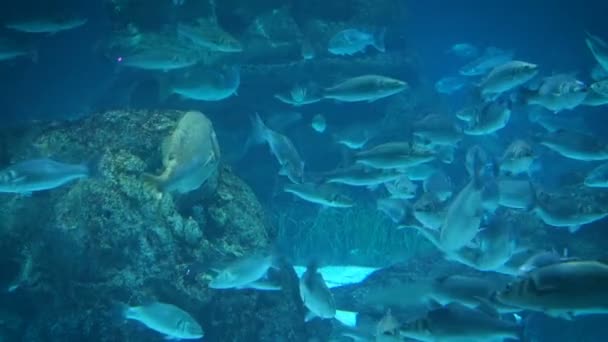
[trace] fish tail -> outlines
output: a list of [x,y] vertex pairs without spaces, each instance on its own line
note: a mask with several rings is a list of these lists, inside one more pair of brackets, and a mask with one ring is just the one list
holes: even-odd
[[157,176],[152,174],[146,173],[145,172],[142,176],[144,183],[150,186],[155,190],[162,192],[164,189],[164,180],[161,176]]
[[87,172],[87,176],[90,178],[96,178],[101,176],[102,175],[100,166],[102,161],[103,155],[95,155],[95,156],[88,160],[84,165],[85,168]]
[[386,51],[385,44],[385,38],[386,28],[383,28],[380,30],[374,35],[372,44],[377,50],[381,52],[385,52]]
[[268,129],[263,121],[260,117],[258,113],[254,113],[256,114],[250,118],[252,126],[252,133],[247,143],[254,144],[260,144],[266,141],[267,131]]

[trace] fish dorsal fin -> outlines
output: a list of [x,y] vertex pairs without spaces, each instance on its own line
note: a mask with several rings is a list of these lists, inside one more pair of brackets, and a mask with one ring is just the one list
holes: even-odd
[[474,298],[479,301],[479,303],[477,307],[478,310],[486,314],[491,317],[496,318],[500,318],[500,314],[488,299],[483,297],[475,296]]

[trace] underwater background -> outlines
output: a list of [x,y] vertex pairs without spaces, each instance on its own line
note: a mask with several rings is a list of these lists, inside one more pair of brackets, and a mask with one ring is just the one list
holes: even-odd
[[602,1],[276,0],[26,0],[1,3],[0,21],[0,341],[160,341],[167,339],[218,341],[605,341],[608,333],[608,267],[606,260],[608,201],[608,126],[605,116],[608,109],[608,3]]

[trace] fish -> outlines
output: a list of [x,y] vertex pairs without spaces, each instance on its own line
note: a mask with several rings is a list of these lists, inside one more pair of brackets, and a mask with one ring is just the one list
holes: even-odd
[[434,114],[429,114],[412,124],[412,133],[416,139],[417,143],[433,147],[445,146],[455,147],[463,138],[462,130],[455,125],[446,115]]
[[514,209],[525,209],[529,210],[533,208],[535,204],[535,189],[529,179],[517,179],[503,175],[496,180],[498,187],[499,198],[498,199],[498,204],[504,207]]
[[363,148],[373,138],[380,133],[379,127],[364,125],[352,124],[333,134],[333,138],[338,144],[343,145],[350,149],[357,150]]
[[275,257],[271,255],[266,255],[254,254],[242,257],[228,264],[220,270],[218,274],[209,282],[209,287],[213,289],[237,289],[256,288],[256,284],[266,276],[269,269],[278,267],[277,262]]
[[309,310],[304,321],[309,321],[316,317],[323,319],[331,319],[335,317],[336,313],[336,306],[334,298],[325,281],[321,273],[319,273],[315,264],[311,263],[301,277],[299,283],[299,287],[300,297],[304,305]]
[[539,71],[537,65],[523,61],[513,60],[497,66],[483,79],[479,85],[482,96],[486,97],[490,95],[493,96],[509,91],[529,81],[537,75]]
[[560,228],[567,228],[570,233],[575,233],[583,226],[602,219],[608,216],[608,209],[593,204],[580,201],[573,202],[571,196],[564,194],[548,194],[540,191],[536,196],[536,204],[533,210],[534,214],[546,224],[552,226]]
[[590,88],[595,92],[600,95],[606,97],[608,97],[608,79],[604,79],[606,80],[601,80],[591,84]]
[[514,175],[527,174],[532,164],[536,158],[533,148],[525,141],[521,139],[517,139],[510,144],[504,152],[499,164],[500,171],[507,175]]
[[608,188],[608,163],[603,163],[590,171],[585,178],[584,185],[591,188]]
[[21,266],[17,275],[9,284],[6,290],[10,293],[15,292],[17,289],[26,287],[33,284],[38,280],[39,276],[38,272],[35,271],[35,266],[34,259],[31,248],[26,247],[21,251],[21,256],[23,259],[21,262]]
[[439,230],[445,219],[446,211],[446,205],[433,193],[429,192],[425,192],[417,199],[413,206],[413,216],[425,227],[435,231]]
[[146,70],[167,71],[186,68],[193,66],[201,60],[201,56],[194,51],[186,51],[184,46],[175,46],[171,47],[165,46],[150,46],[127,51],[118,55],[115,59],[117,64],[119,65]]
[[178,35],[187,39],[196,45],[214,52],[235,53],[242,52],[243,48],[242,44],[230,34],[221,28],[219,24],[214,20],[204,19],[200,18],[194,23],[178,23],[177,28]]
[[442,78],[435,82],[435,90],[439,93],[448,95],[454,93],[459,90],[463,88],[468,82],[468,78],[461,76],[448,76]]
[[535,137],[540,144],[561,155],[567,158],[584,161],[595,161],[608,160],[608,144],[595,136],[586,133],[566,130],[556,130],[558,131],[540,134]]
[[325,132],[327,125],[325,117],[321,114],[316,114],[313,118],[312,117],[311,126],[316,132],[321,133]]
[[289,180],[295,183],[299,183],[303,182],[304,172],[304,163],[301,158],[299,153],[291,140],[287,137],[267,127],[257,113],[251,119],[253,130],[253,140],[256,142],[265,142],[269,144],[270,149],[281,167],[279,174],[287,176]]
[[170,82],[168,92],[179,95],[182,98],[201,101],[220,101],[236,94],[240,84],[240,72],[238,67],[230,67],[223,70],[212,70],[206,67],[196,67],[178,75],[175,79]]
[[518,248],[514,235],[512,223],[503,217],[497,216],[492,219],[476,237],[477,248],[466,247],[454,253],[451,258],[480,271],[486,272],[491,271],[509,274],[515,274],[516,272],[505,265],[511,260],[514,255],[523,251],[523,249]]
[[160,175],[156,176],[149,174],[145,174],[146,179],[162,192],[184,194],[198,189],[206,182],[217,174],[220,161],[220,150],[213,124],[203,113],[196,111],[188,111],[180,118],[175,129],[164,141],[161,147],[162,159],[164,170]]
[[582,103],[582,105],[589,106],[602,106],[608,104],[608,97],[598,93],[594,90],[590,89],[587,95]]
[[525,90],[522,91],[523,102],[529,105],[538,105],[555,113],[565,110],[571,110],[581,105],[588,96],[589,90],[585,83],[577,79],[571,74],[558,74],[543,79],[540,86],[537,91]]
[[475,46],[469,43],[456,43],[451,46],[446,52],[454,55],[461,58],[472,58],[476,57],[479,53],[479,49]]
[[500,65],[510,61],[513,59],[514,53],[513,51],[509,51],[503,50],[496,48],[487,48],[483,55],[474,60],[460,68],[459,71],[460,74],[466,76],[476,76],[483,75],[489,72],[494,68]]
[[204,331],[200,325],[189,313],[178,307],[172,304],[158,302],[154,302],[146,305],[129,307],[125,306],[123,310],[123,318],[138,321],[147,327],[164,335],[168,339],[199,339],[204,337]]
[[287,184],[283,187],[285,192],[291,193],[300,198],[311,203],[319,204],[326,207],[341,208],[349,208],[354,206],[355,202],[349,197],[335,188],[327,185],[319,185],[311,183],[304,183],[300,184]]
[[304,115],[300,112],[294,111],[276,111],[278,112],[273,112],[264,119],[268,127],[276,131],[282,131],[291,127],[295,125],[301,121]]
[[435,154],[431,151],[412,144],[408,142],[390,142],[375,146],[371,148],[356,153],[354,157],[357,164],[368,166],[373,168],[386,169],[393,169],[406,168],[432,161],[436,158]]
[[315,58],[316,54],[314,47],[310,41],[310,40],[307,39],[302,42],[301,47],[301,54],[303,59],[306,60],[311,60]]
[[462,121],[469,122],[473,121],[475,118],[479,116],[479,113],[482,108],[480,105],[471,105],[463,108],[462,108],[455,113],[455,115],[458,119]]
[[595,81],[600,81],[606,79],[608,79],[608,70],[604,69],[601,65],[597,64],[591,69],[590,75],[592,80]]
[[372,102],[386,97],[391,96],[406,90],[410,87],[406,82],[393,78],[377,75],[365,75],[347,79],[331,87],[324,89],[323,94],[323,98],[327,99],[331,99],[343,102],[356,102],[365,101]]
[[497,292],[496,298],[499,302],[524,309],[543,313],[555,317],[570,319],[574,317],[592,314],[608,314],[608,294],[606,290],[608,283],[608,265],[600,261],[588,260],[577,260],[555,263],[540,267],[530,271],[521,279],[511,282],[503,289]]
[[434,172],[438,170],[438,167],[433,163],[425,163],[399,170],[411,180],[414,181],[423,181],[430,177]]
[[584,119],[578,116],[574,117],[567,117],[556,115],[550,114],[546,114],[538,110],[532,110],[528,112],[528,118],[530,121],[539,125],[549,132],[554,132],[562,130],[572,130],[581,132],[585,132],[589,129],[586,125]]
[[328,50],[331,54],[338,55],[346,55],[350,56],[360,52],[364,52],[368,46],[372,46],[380,52],[385,52],[385,47],[384,38],[386,30],[383,29],[374,34],[356,29],[345,29],[335,34],[329,41],[328,46]]
[[26,19],[14,21],[7,23],[4,26],[9,29],[21,32],[30,33],[40,33],[55,34],[62,31],[71,30],[82,26],[89,22],[87,18],[82,17],[75,15],[68,16],[62,16]]
[[375,186],[398,179],[402,175],[396,170],[386,170],[363,167],[356,165],[351,167],[335,170],[323,176],[324,182],[342,184],[353,186],[363,186],[367,187],[371,186]]
[[592,53],[598,63],[604,70],[608,71],[608,44],[603,39],[588,32],[586,32],[586,36],[585,41],[587,46]]
[[6,193],[29,194],[33,192],[55,189],[73,181],[91,177],[96,171],[96,166],[94,163],[90,164],[68,164],[60,162],[47,158],[42,158],[23,161],[0,170],[0,193]]
[[492,280],[485,278],[454,274],[440,277],[432,280],[429,293],[425,296],[443,306],[456,302],[461,304],[470,308],[475,308],[482,304],[482,299],[490,300],[493,294],[502,287],[502,282]]
[[567,261],[567,258],[565,258],[554,250],[550,251],[544,251],[538,252],[530,256],[524,263],[519,266],[518,270],[520,275],[524,275],[538,268],[550,265],[559,263],[563,261]]
[[439,242],[443,250],[448,252],[458,250],[469,244],[475,237],[479,231],[483,216],[483,193],[484,185],[481,179],[482,161],[486,153],[479,147],[474,145],[467,153],[471,162],[472,177],[468,184],[460,191],[448,206],[445,218],[440,230],[440,237]]
[[381,198],[376,200],[376,206],[377,210],[387,215],[394,223],[398,223],[402,222],[408,212],[408,205],[407,201],[401,199],[391,198]]
[[501,320],[497,314],[489,310],[473,309],[458,303],[452,303],[442,307],[432,310],[423,318],[403,324],[399,329],[400,336],[416,340],[434,342],[432,341],[451,342],[488,342],[506,339],[519,339],[521,335],[521,328],[518,324],[509,321]]
[[423,188],[424,192],[429,192],[435,194],[440,201],[443,202],[447,201],[453,194],[453,185],[451,180],[449,176],[444,172],[440,170],[437,170],[429,177],[423,181]]
[[511,117],[511,102],[492,101],[483,105],[483,107],[477,112],[477,116],[468,122],[468,126],[464,128],[463,132],[467,135],[471,135],[475,136],[491,134],[506,127]]
[[34,48],[26,46],[15,41],[10,40],[5,38],[0,38],[0,62],[5,61],[11,60],[22,57],[26,57],[30,58],[33,62],[37,62],[38,58],[38,52]]
[[[385,181],[384,185],[389,194],[391,198],[404,200],[411,199],[415,198],[418,190],[418,186],[411,181],[407,176],[398,174],[398,178],[390,181]],[[386,172],[391,172],[387,170]]]
[[321,101],[323,97],[322,96],[319,89],[313,85],[306,86],[300,85],[296,85],[287,93],[279,93],[274,95],[275,98],[284,103],[294,106],[299,106],[311,104]]

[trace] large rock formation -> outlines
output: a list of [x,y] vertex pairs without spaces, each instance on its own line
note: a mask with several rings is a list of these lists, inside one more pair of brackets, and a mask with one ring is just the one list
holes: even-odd
[[284,292],[222,291],[209,289],[210,267],[238,256],[269,249],[271,235],[261,207],[251,189],[227,167],[222,167],[216,184],[179,196],[166,194],[162,196],[141,177],[146,172],[156,173],[162,168],[160,148],[162,139],[171,133],[183,112],[145,112],[111,111],[76,122],[37,126],[15,133],[1,133],[3,159],[15,162],[41,156],[67,162],[78,162],[88,159],[99,160],[97,176],[55,189],[26,196],[0,193],[0,247],[3,251],[5,266],[0,272],[5,284],[16,277],[24,261],[23,255],[31,255],[33,268],[19,289],[0,298],[6,311],[3,315],[18,323],[0,326],[0,334],[30,341],[160,341],[163,337],[135,322],[124,322],[115,308],[119,302],[135,305],[152,300],[172,303],[191,313],[205,329],[207,341],[301,341],[305,336],[303,322],[304,311],[297,296],[297,279],[290,267],[281,273]]

